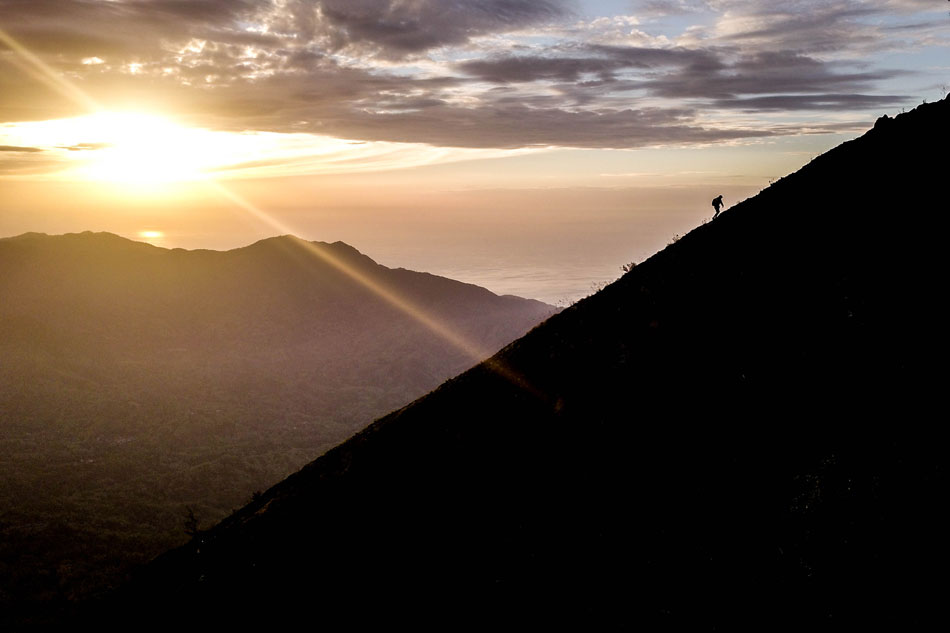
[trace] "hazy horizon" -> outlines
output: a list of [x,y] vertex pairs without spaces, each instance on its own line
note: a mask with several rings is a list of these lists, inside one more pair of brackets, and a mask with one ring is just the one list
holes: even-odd
[[[707,208],[711,189],[709,185],[666,189],[581,189],[462,191],[444,193],[452,208],[422,208],[426,201],[406,200],[414,208],[322,208],[318,214],[306,209],[284,208],[273,212],[287,231],[237,221],[219,233],[206,231],[183,220],[167,221],[168,212],[158,204],[155,210],[129,214],[120,206],[105,214],[102,197],[88,200],[90,216],[94,205],[102,217],[84,226],[72,218],[82,199],[62,193],[73,201],[72,213],[57,213],[52,200],[44,222],[32,222],[7,215],[0,218],[0,237],[10,237],[32,231],[51,234],[105,231],[165,248],[229,250],[286,232],[311,241],[345,242],[384,266],[431,273],[482,286],[497,294],[511,294],[563,306],[589,295],[594,289],[621,276],[620,266],[647,258],[671,241],[710,218]],[[758,187],[723,188],[728,207],[758,192]],[[526,209],[523,200],[531,200],[538,208]],[[227,208],[216,210],[223,216],[234,214]]]

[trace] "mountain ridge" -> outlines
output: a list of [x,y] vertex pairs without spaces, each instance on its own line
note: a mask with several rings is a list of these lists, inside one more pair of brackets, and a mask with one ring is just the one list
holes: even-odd
[[[99,244],[87,240],[97,240],[114,244],[120,244],[128,248],[138,248],[144,252],[149,249],[166,252],[188,253],[200,255],[251,252],[256,249],[282,248],[301,243],[327,249],[345,256],[348,259],[369,266],[377,266],[392,271],[402,271],[451,281],[455,283],[475,288],[484,288],[475,284],[456,280],[424,271],[416,271],[402,267],[391,268],[380,264],[354,247],[342,241],[328,242],[306,240],[291,234],[263,238],[245,246],[224,250],[204,248],[188,249],[177,247],[166,247],[132,239],[106,231],[84,231],[64,234],[51,234],[39,232],[28,232],[14,236],[0,237],[0,243],[5,242],[22,245],[29,242],[44,241],[48,246],[50,240],[68,241],[75,245],[98,246]],[[491,292],[497,296],[511,296],[532,301],[538,300],[511,295],[499,295]]]

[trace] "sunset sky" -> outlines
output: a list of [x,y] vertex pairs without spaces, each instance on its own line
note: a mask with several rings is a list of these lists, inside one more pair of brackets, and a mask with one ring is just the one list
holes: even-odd
[[619,274],[619,265],[643,258],[712,215],[709,200],[722,193],[728,207],[872,125],[876,117],[942,98],[950,87],[950,2],[938,0],[397,0],[0,0],[0,236],[40,232],[108,231],[168,247],[233,248],[282,232],[322,241],[344,240],[383,264],[424,270],[551,302],[573,300]]

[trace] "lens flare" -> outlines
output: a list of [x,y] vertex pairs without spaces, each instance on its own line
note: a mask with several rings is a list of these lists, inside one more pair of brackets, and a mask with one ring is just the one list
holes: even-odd
[[[324,250],[319,249],[312,243],[296,237],[295,243],[310,256],[315,257],[332,266],[392,306],[404,313],[467,356],[475,364],[485,361],[488,369],[540,400],[546,400],[544,394],[530,384],[526,378],[496,358],[489,358],[494,351],[473,342],[408,299],[399,295],[345,262]],[[208,185],[239,207],[281,234],[294,235],[292,229],[220,183],[208,180]]]
[[0,41],[14,52],[18,56],[13,58],[14,62],[37,81],[57,92],[90,113],[102,109],[98,103],[46,64],[38,57],[15,40],[0,28]]

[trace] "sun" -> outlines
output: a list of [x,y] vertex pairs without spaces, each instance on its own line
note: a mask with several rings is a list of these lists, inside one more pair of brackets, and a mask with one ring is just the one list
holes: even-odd
[[165,115],[144,111],[101,111],[69,118],[0,125],[0,146],[27,147],[44,158],[40,168],[33,172],[38,178],[129,185],[129,190],[146,189],[152,194],[156,188],[146,186],[202,180],[219,176],[237,161],[247,161],[257,157],[248,141],[254,141],[253,135],[185,126]]
[[216,155],[216,144],[204,136],[211,133],[204,130],[189,129],[159,115],[140,113],[106,112],[73,119],[77,136],[88,140],[66,148],[77,155],[80,164],[76,169],[83,179],[135,185],[149,185],[200,180],[206,177],[206,169],[218,162],[220,157]]

